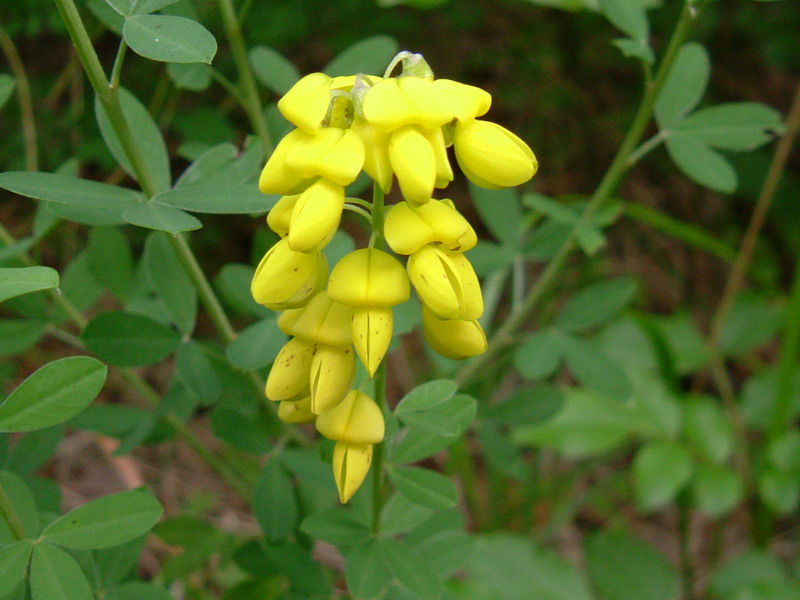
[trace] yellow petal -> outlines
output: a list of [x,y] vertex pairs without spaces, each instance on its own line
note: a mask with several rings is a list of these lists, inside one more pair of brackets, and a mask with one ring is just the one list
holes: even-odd
[[486,336],[477,320],[473,321],[457,319],[441,320],[423,305],[422,310],[423,330],[426,340],[433,350],[445,357],[457,360],[481,354],[486,351],[487,343]]
[[363,166],[365,152],[363,143],[358,135],[350,129],[341,129],[337,127],[326,127],[311,135],[307,134],[298,138],[286,155],[285,162],[288,167],[306,178],[320,176],[328,179],[342,186],[350,184],[356,177]]
[[[449,244],[448,246],[450,250],[464,252],[474,248],[477,243],[477,236],[474,230],[466,219],[467,228],[463,235]],[[449,199],[443,199],[441,202],[449,206],[457,211],[457,210],[453,201]]]
[[316,349],[315,345],[294,337],[281,349],[272,366],[267,380],[265,392],[268,399],[275,401],[299,399],[309,394],[311,363]]
[[433,241],[441,243],[450,247],[460,241],[471,227],[466,219],[456,210],[452,202],[433,200],[423,205],[410,207],[434,232]]
[[286,164],[286,159],[291,149],[305,134],[300,129],[295,129],[286,135],[279,143],[265,165],[260,175],[259,182],[259,190],[266,194],[272,194],[291,195],[299,193],[308,183],[305,178]]
[[459,252],[447,252],[452,264],[456,267],[459,277],[462,294],[462,313],[461,318],[468,320],[475,320],[482,316],[484,307],[480,283],[476,274],[471,264],[464,254]]
[[430,80],[425,78],[412,76],[398,77],[398,86],[401,92],[405,97],[412,110],[412,122],[429,128],[438,128],[453,120],[454,116],[452,99],[447,91]]
[[483,115],[488,111],[491,105],[491,95],[487,92],[477,87],[446,79],[438,79],[433,82],[435,86],[445,94],[449,101],[450,108],[455,118],[462,121],[470,120]]
[[372,248],[363,248],[350,253],[341,259],[333,269],[328,286],[328,295],[333,300],[349,306],[391,306],[408,300],[410,293],[409,281],[402,264],[388,253]]
[[295,252],[289,247],[287,237],[274,245],[266,254],[256,269],[251,285],[251,293],[257,302],[275,310],[283,310],[289,308],[296,308],[305,304],[312,295],[324,287],[327,275],[327,266],[324,256],[320,253],[309,253]]
[[464,300],[460,272],[450,256],[442,249],[434,245],[429,245],[420,249],[409,257],[407,268],[409,277],[422,303],[440,318],[447,319],[462,318],[464,314]]
[[309,133],[314,133],[320,129],[321,124],[327,113],[330,102],[330,94],[331,78],[323,73],[312,73],[300,79],[278,102],[278,108],[285,118],[298,127]]
[[383,415],[380,408],[369,396],[357,390],[352,390],[336,406],[318,416],[316,422],[316,428],[322,435],[331,440],[353,444],[373,444],[382,441],[385,429]]
[[405,125],[413,123],[413,109],[400,89],[396,78],[388,78],[380,81],[369,89],[365,94],[362,107],[364,116],[368,123],[384,131],[391,131]]
[[430,129],[428,128],[419,128],[430,144],[433,150],[435,159],[436,169],[435,187],[439,189],[445,188],[454,178],[452,168],[449,161],[443,133],[441,128]]
[[462,170],[468,178],[478,185],[490,189],[497,189],[519,185],[531,179],[536,172],[538,164],[532,151],[523,141],[511,132],[499,125],[486,121],[473,120],[465,123],[458,122],[455,129],[454,143],[457,160]]
[[372,377],[385,356],[392,339],[393,323],[393,316],[391,307],[359,307],[354,309],[352,321],[352,328],[353,344],[362,363]]
[[277,320],[277,324],[280,331],[289,336],[295,336],[294,329],[294,323],[303,309],[301,308],[294,309],[287,309],[281,313]]
[[293,207],[288,235],[288,244],[292,250],[300,252],[320,251],[332,238],[338,228],[341,218],[344,202],[344,190],[342,186],[322,178],[312,185],[298,198]]
[[310,382],[311,398],[311,411],[315,414],[321,414],[333,408],[345,397],[352,383],[355,373],[355,358],[351,347],[341,348],[319,345],[311,364]]
[[405,126],[393,132],[390,139],[389,148],[389,156],[392,168],[397,178],[403,196],[406,201],[416,204],[422,204],[430,200],[436,180],[437,168],[436,158],[431,144],[416,126]]
[[335,445],[333,455],[333,466],[334,476],[339,494],[340,502],[344,504],[348,502],[362,484],[369,470],[372,456],[372,444],[349,444],[340,442]]
[[343,348],[349,347],[352,342],[351,332],[352,308],[331,300],[324,290],[312,297],[306,306],[302,308],[292,324],[291,331],[293,335],[310,342]]
[[291,221],[291,217],[292,211],[300,195],[290,195],[288,196],[283,196],[270,210],[267,216],[267,223],[270,229],[282,237],[284,237],[288,234]]
[[365,150],[365,155],[363,169],[380,186],[384,193],[388,193],[392,185],[393,173],[388,153],[390,134],[375,127],[362,118],[356,115],[352,124],[351,128],[362,140]]
[[309,423],[314,421],[316,416],[311,410],[311,400],[309,396],[297,401],[281,401],[278,408],[278,417],[283,421],[289,423]]
[[[412,209],[408,202],[401,202],[391,207],[385,217],[384,226],[384,233],[386,241],[391,249],[398,254],[409,255],[426,245],[437,241],[435,231],[422,216],[420,212]],[[420,209],[439,204],[435,200],[421,206]]]

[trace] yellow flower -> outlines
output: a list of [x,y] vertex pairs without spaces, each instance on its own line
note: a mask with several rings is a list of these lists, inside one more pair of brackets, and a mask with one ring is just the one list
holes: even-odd
[[305,178],[323,177],[342,186],[348,185],[356,178],[364,163],[365,150],[362,140],[353,130],[336,127],[326,127],[313,134],[301,134],[289,149],[285,158],[286,166]]
[[256,269],[251,285],[251,292],[255,301],[274,310],[294,308],[304,305],[311,296],[323,288],[327,279],[327,263],[322,253],[305,253],[293,251],[288,244],[288,239],[284,238],[274,245],[266,254]]
[[291,249],[298,252],[306,252],[319,251],[327,245],[333,237],[339,225],[344,205],[344,188],[338,184],[321,178],[302,193],[293,204],[288,233],[288,244]]
[[373,447],[369,444],[352,444],[341,442],[337,442],[334,448],[333,457],[333,470],[341,504],[347,503],[359,488],[363,482],[369,470]]
[[365,150],[365,155],[363,169],[380,186],[384,193],[388,193],[392,185],[393,171],[389,158],[388,149],[390,138],[390,134],[375,127],[356,114],[353,121],[351,128],[362,140]]
[[325,291],[321,291],[312,298],[307,305],[297,311],[297,316],[291,317],[291,323],[285,323],[285,333],[315,343],[342,348],[348,348],[352,343],[351,325],[352,315],[352,307],[332,301]]
[[391,135],[388,150],[390,162],[405,200],[414,204],[424,204],[430,200],[437,178],[437,166],[436,155],[430,142],[416,126],[408,125],[394,131]]
[[331,78],[323,73],[312,73],[300,79],[278,102],[278,109],[287,120],[308,133],[317,133],[327,113],[331,98]]
[[316,424],[317,430],[327,438],[335,441],[353,444],[374,444],[383,440],[385,427],[382,413],[380,407],[369,396],[357,390],[351,390],[340,403],[317,417]]
[[414,76],[402,76],[404,77],[383,79],[370,88],[365,95],[363,102],[363,113],[367,121],[376,127],[385,131],[391,131],[406,125],[420,125],[431,128],[440,127],[453,119],[454,115],[450,99],[445,90],[441,89],[428,79]]
[[471,249],[478,240],[469,222],[456,210],[452,200],[444,200],[432,200],[420,206],[411,205],[406,202],[401,202],[393,206],[386,215],[384,230],[386,241],[395,253],[406,255],[412,254],[427,244],[440,243],[452,250],[463,251]]
[[441,319],[434,314],[423,304],[422,309],[423,332],[426,340],[433,350],[445,357],[458,360],[481,354],[487,349],[487,339],[478,320],[448,319]]
[[433,313],[443,319],[477,319],[483,313],[483,302],[478,279],[468,260],[463,254],[449,251],[436,245],[427,245],[410,256],[407,266],[409,277],[424,305]]
[[292,212],[300,194],[284,196],[271,208],[267,216],[267,223],[270,229],[282,237],[288,235],[291,219]]
[[306,423],[313,422],[317,416],[311,410],[311,397],[307,397],[296,401],[281,401],[278,408],[278,417],[283,421],[289,423]]
[[456,158],[464,174],[477,185],[490,189],[497,189],[520,185],[533,177],[538,167],[538,163],[532,151],[527,144],[511,132],[499,125],[487,121],[471,120],[466,122],[458,121],[455,128],[454,141]]
[[316,351],[316,345],[297,338],[293,338],[283,346],[273,364],[266,383],[265,392],[268,399],[275,401],[297,400],[309,395],[309,383],[312,359]]
[[355,348],[360,360],[372,377],[385,356],[391,342],[393,329],[393,315],[391,307],[355,307],[353,312],[352,329]]
[[260,175],[259,182],[259,188],[262,193],[269,194],[292,195],[297,194],[303,190],[310,182],[304,177],[286,164],[286,159],[292,147],[306,135],[301,129],[295,129],[286,135],[278,144],[266,163]]
[[310,380],[310,411],[315,414],[321,414],[334,408],[346,395],[352,383],[355,373],[355,359],[351,347],[344,348],[331,346],[319,345],[311,363]]
[[447,97],[449,105],[454,118],[463,121],[469,120],[486,114],[491,106],[491,95],[483,89],[447,79],[436,79],[433,84]]

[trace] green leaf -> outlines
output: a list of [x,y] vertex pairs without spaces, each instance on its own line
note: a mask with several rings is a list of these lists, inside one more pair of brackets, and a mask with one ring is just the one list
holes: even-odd
[[[159,128],[143,104],[125,88],[119,88],[118,92],[123,114],[134,139],[142,154],[144,165],[147,171],[155,193],[166,191],[170,187],[171,175],[168,152]],[[95,110],[98,123],[103,139],[114,157],[124,170],[136,180],[136,175],[102,103],[96,97],[95,102]]]
[[660,509],[671,503],[688,482],[692,474],[693,466],[690,453],[685,447],[675,442],[654,440],[643,444],[637,452],[633,464],[633,471],[635,487],[635,494],[638,505],[643,511],[648,512]]
[[495,239],[512,247],[518,247],[524,219],[516,191],[511,188],[496,190],[488,190],[470,183],[468,183],[470,197],[484,224]]
[[731,511],[742,500],[744,488],[743,482],[733,470],[726,466],[701,463],[697,465],[692,483],[692,495],[697,508],[713,519],[722,517]]
[[141,366],[158,362],[172,353],[180,342],[180,335],[175,330],[149,318],[141,315],[119,311],[102,313],[92,319],[84,330],[81,337],[88,349],[104,360],[116,366]]
[[256,79],[268,89],[276,94],[283,95],[302,77],[294,65],[279,52],[267,46],[256,46],[250,50],[248,57]]
[[195,186],[167,191],[156,196],[153,201],[159,204],[193,212],[219,214],[243,214],[264,213],[270,210],[280,197],[273,195],[267,195],[260,192],[257,185],[227,184],[228,185]]
[[12,592],[25,575],[26,571],[33,547],[33,543],[29,540],[23,540],[0,549],[0,598],[3,598]]
[[211,70],[208,65],[201,63],[173,63],[167,64],[167,73],[177,88],[193,91],[204,91],[210,86],[212,79]]
[[524,481],[529,474],[530,467],[522,458],[519,448],[509,443],[506,433],[495,424],[485,423],[480,423],[477,428],[477,432],[483,456],[487,463],[499,471],[514,479]]
[[74,558],[62,550],[47,543],[37,543],[34,549],[30,569],[30,589],[33,600],[95,600],[85,575]]
[[89,271],[97,282],[103,284],[117,297],[123,299],[127,298],[131,289],[133,270],[133,256],[127,239],[120,229],[115,227],[95,227],[90,230],[87,251]]
[[640,2],[628,0],[597,0],[602,12],[612,24],[635,40],[646,41],[649,36],[649,26],[644,5]]
[[273,316],[254,323],[238,333],[236,339],[227,346],[225,353],[228,360],[232,365],[243,370],[254,370],[265,366],[273,362],[281,348],[287,342],[287,337],[278,329],[277,322]]
[[16,86],[16,79],[8,74],[4,73],[0,75],[0,108],[1,110],[11,96]]
[[608,322],[618,315],[623,308],[631,302],[638,288],[638,284],[633,278],[623,277],[608,280],[593,284],[583,289],[570,298],[561,310],[555,321],[555,326],[564,331],[583,331],[595,326]]
[[420,554],[415,549],[400,541],[390,538],[380,540],[381,551],[386,565],[397,581],[416,598],[424,598],[432,600],[436,600],[441,597],[444,592],[443,586]]
[[301,523],[300,530],[313,538],[327,542],[345,550],[361,543],[371,536],[370,528],[350,511],[340,507],[336,507],[320,512],[308,515]]
[[141,581],[131,581],[109,591],[105,596],[105,600],[173,600],[173,597],[169,591],[161,587]]
[[332,77],[361,73],[369,75],[383,75],[385,68],[397,52],[399,47],[397,42],[394,38],[384,35],[377,35],[362,40],[354,44],[336,56],[322,71]]
[[612,44],[618,48],[624,56],[636,58],[648,64],[652,64],[656,59],[647,39],[640,39],[620,38],[613,41]]
[[[25,537],[33,539],[40,533],[40,521],[36,503],[30,488],[20,476],[7,471],[0,471],[0,482],[16,512]],[[3,515],[0,513],[0,546],[9,545],[17,541],[16,536],[8,525]]]
[[203,152],[181,175],[175,183],[175,190],[195,186],[201,186],[208,185],[208,180],[215,175],[231,166],[237,157],[238,151],[235,145],[225,142],[212,147]]
[[201,345],[193,341],[189,341],[182,344],[178,350],[175,364],[177,376],[184,386],[195,394],[199,398],[201,405],[209,405],[219,400],[223,392],[222,386],[212,363]]
[[585,548],[585,554],[589,575],[595,588],[603,600],[674,600],[680,596],[680,581],[674,569],[667,559],[646,544],[621,531],[613,533],[599,533],[588,538]]
[[780,470],[768,467],[759,477],[757,482],[758,492],[765,504],[779,515],[787,515],[794,511],[800,501],[800,481],[795,473]]
[[706,51],[702,45],[694,41],[683,45],[679,51],[656,100],[654,108],[657,121],[662,129],[669,129],[673,127],[695,108],[702,98],[707,87],[710,73],[710,60]]
[[433,455],[453,444],[458,439],[454,436],[447,436],[433,433],[417,427],[411,427],[406,432],[397,446],[392,455],[392,459],[395,464],[412,463],[416,462]]
[[262,319],[268,317],[274,318],[274,313],[265,307],[255,302],[250,291],[250,286],[255,270],[249,265],[230,263],[223,266],[214,281],[216,287],[225,303],[239,314]]
[[33,267],[11,268],[0,268],[0,302],[21,295],[37,291],[56,288],[59,284],[59,273],[50,267],[35,266]]
[[781,470],[788,471],[800,471],[800,432],[793,429],[785,432],[770,441],[767,447],[767,457],[770,464]]
[[702,455],[714,463],[722,464],[729,458],[733,449],[734,439],[732,426],[726,416],[718,402],[711,398],[701,397],[687,400],[684,406],[684,434],[691,445]]
[[57,519],[44,529],[41,536],[50,542],[78,549],[93,549],[110,547],[122,544],[147,533],[160,520],[163,510],[157,499],[148,492],[140,490],[131,490],[105,496],[82,505]]
[[126,17],[137,14],[148,14],[159,10],[177,2],[177,0],[104,0],[109,5],[122,16]]
[[608,398],[619,401],[623,401],[631,395],[632,389],[630,382],[625,372],[617,362],[607,356],[600,345],[595,341],[563,336],[561,337],[562,354],[568,368],[581,384]]
[[125,221],[131,224],[150,229],[167,232],[175,235],[181,232],[200,229],[203,225],[197,218],[181,210],[151,202],[141,203],[126,210],[123,214]]
[[534,333],[526,338],[518,347],[514,354],[514,364],[518,371],[527,379],[535,380],[548,377],[554,373],[561,362],[560,345],[558,338],[550,331],[546,330]]
[[427,410],[404,412],[400,417],[404,424],[427,430],[435,434],[453,437],[457,436],[466,430],[475,416],[477,409],[477,401],[469,395],[459,394],[442,403]]
[[734,192],[737,186],[738,179],[735,171],[728,160],[702,140],[694,136],[684,133],[672,132],[666,139],[667,150],[672,160],[681,171],[694,182],[716,191],[728,194]]
[[198,22],[183,17],[160,15],[135,15],[126,19],[123,28],[123,38],[132,50],[143,57],[158,61],[178,63],[206,63],[210,64],[217,50],[217,44],[213,35]]
[[111,208],[116,209],[128,207],[138,204],[142,199],[141,195],[129,189],[66,175],[38,172],[9,171],[0,174],[0,187],[23,196],[75,207],[90,208]]
[[98,587],[105,589],[111,589],[130,577],[137,567],[141,553],[147,541],[148,535],[144,535],[123,544],[109,548],[96,550],[92,553],[97,570],[98,578]]
[[97,396],[104,384],[107,372],[106,366],[94,359],[84,356],[77,356],[60,359],[44,365],[22,382],[8,397],[0,407],[0,431],[22,432],[40,429],[61,423],[75,416]]
[[[709,589],[716,597],[732,600],[739,597],[738,593],[745,589],[784,583],[786,575],[780,561],[765,550],[753,549],[731,558],[711,577]],[[745,596],[751,600],[757,600],[751,596]]]
[[64,437],[65,428],[62,424],[33,431],[21,436],[2,462],[2,468],[23,475],[27,475],[37,470],[54,455],[57,448]]
[[592,596],[586,583],[577,569],[554,552],[534,545],[529,537],[508,533],[496,533],[476,536],[474,548],[466,569],[466,580],[481,589],[490,590],[490,595],[463,596],[467,598],[489,598],[500,600],[519,600],[523,599],[548,600],[592,600]]
[[782,129],[780,112],[762,104],[749,102],[723,104],[704,108],[692,114],[675,127],[675,131],[703,141],[710,146],[724,150],[742,151],[754,149],[772,140]]
[[781,324],[781,316],[778,308],[763,298],[755,297],[739,297],[733,304],[723,325],[722,331],[719,342],[721,351],[727,356],[743,354],[769,341],[776,333]]
[[510,395],[495,404],[481,407],[480,419],[492,421],[503,425],[516,426],[524,424],[541,422],[554,416],[563,406],[563,396],[556,386],[545,383],[540,383],[530,386],[519,387]]
[[453,507],[457,500],[457,492],[452,482],[445,476],[437,472],[418,467],[400,467],[389,470],[389,476],[398,492],[413,502],[422,506],[436,510]]
[[388,586],[392,579],[392,574],[385,563],[381,549],[380,539],[371,538],[349,552],[346,557],[345,575],[348,589],[355,598],[372,598],[378,596],[382,590]]
[[297,530],[299,510],[291,479],[281,464],[280,456],[273,456],[266,463],[263,468],[256,484],[253,496],[253,513],[267,539],[275,541],[285,540]]
[[184,333],[190,334],[195,326],[197,314],[197,291],[185,269],[177,257],[175,252],[163,235],[156,233],[150,233],[145,242],[145,251],[143,260],[147,276],[154,290],[163,302],[171,321]]
[[418,411],[424,411],[435,407],[452,398],[455,394],[458,388],[457,384],[453,381],[449,380],[440,379],[427,382],[418,386],[403,397],[396,407],[394,411],[396,415],[401,416],[407,413]]

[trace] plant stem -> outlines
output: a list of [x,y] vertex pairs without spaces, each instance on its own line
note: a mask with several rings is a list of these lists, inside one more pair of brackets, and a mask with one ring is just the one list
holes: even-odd
[[[375,445],[373,453],[373,487],[372,520],[372,531],[374,535],[378,535],[380,531],[380,522],[384,499],[383,486],[383,475],[384,441]],[[372,224],[372,233],[369,246],[381,251],[384,246],[384,193],[376,181],[373,185],[373,200],[371,212]],[[385,358],[378,367],[374,377],[374,399],[383,412],[386,408],[386,363]]]
[[687,4],[683,8],[655,77],[651,84],[645,86],[643,98],[632,122],[611,164],[571,232],[541,273],[520,307],[512,312],[491,337],[486,352],[465,365],[456,376],[456,381],[462,386],[474,378],[512,342],[514,331],[529,321],[541,298],[553,282],[576,245],[576,232],[589,224],[597,211],[616,189],[627,169],[627,160],[640,141],[651,119],[654,104],[678,52],[696,17],[696,11]]
[[121,71],[128,46],[123,38],[120,42],[114,64],[112,68],[110,87],[114,90],[119,88],[121,76]]
[[774,398],[769,427],[769,438],[774,439],[781,435],[791,423],[791,408],[793,396],[793,385],[797,370],[797,360],[800,347],[800,257],[798,257],[788,304],[786,308],[786,321],[777,366],[778,371]]
[[0,46],[16,79],[17,96],[19,101],[24,141],[25,145],[26,169],[30,171],[37,171],[39,167],[37,138],[33,104],[28,77],[23,62],[11,37],[0,23]]
[[12,534],[17,541],[25,539],[26,537],[24,528],[11,500],[0,480],[0,513],[7,523]]
[[234,10],[232,0],[217,0],[224,26],[239,79],[239,84],[242,94],[242,102],[257,136],[261,140],[266,156],[271,154],[273,147],[264,116],[263,109],[259,93],[248,59],[239,21]]

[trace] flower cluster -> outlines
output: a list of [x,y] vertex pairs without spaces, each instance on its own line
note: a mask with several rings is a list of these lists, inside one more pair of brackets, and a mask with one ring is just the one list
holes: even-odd
[[[267,217],[268,226],[283,238],[261,259],[252,282],[252,295],[261,304],[282,312],[278,326],[291,338],[274,362],[266,387],[267,398],[280,402],[279,416],[288,422],[315,422],[319,432],[336,442],[333,464],[341,501],[346,502],[361,484],[369,468],[373,445],[383,440],[384,424],[380,406],[360,391],[350,390],[355,372],[355,353],[373,377],[392,342],[392,307],[409,299],[412,284],[421,302],[424,335],[430,346],[444,356],[459,359],[480,354],[486,349],[486,337],[478,321],[484,309],[478,278],[464,254],[478,241],[474,230],[449,199],[433,199],[435,189],[445,188],[454,177],[446,148],[453,146],[460,169],[477,185],[494,189],[518,185],[534,176],[538,164],[530,148],[513,133],[494,123],[479,119],[490,109],[491,95],[479,88],[444,79],[435,79],[421,56],[401,52],[382,78],[362,75],[332,78],[319,72],[300,79],[277,104],[280,111],[296,128],[283,138],[264,167],[258,186],[265,193],[282,195]],[[403,200],[384,213],[383,204],[372,206],[372,222],[393,252],[408,257],[405,268],[396,257],[370,244],[343,257],[330,272],[322,251],[337,231],[343,210],[349,206],[344,190],[362,170],[387,194],[396,178]],[[399,62],[404,70],[398,78],[387,76]]]

